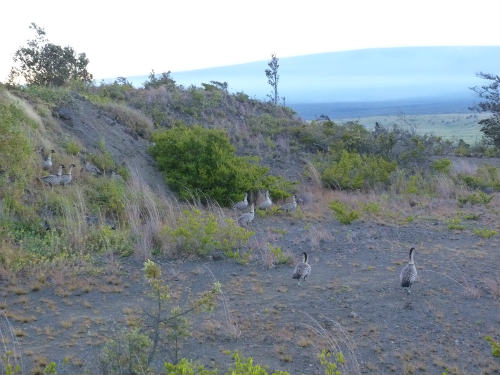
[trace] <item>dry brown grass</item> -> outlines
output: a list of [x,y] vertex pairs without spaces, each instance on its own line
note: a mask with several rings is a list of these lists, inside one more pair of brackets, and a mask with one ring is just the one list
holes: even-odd
[[107,103],[103,105],[106,110],[114,114],[116,119],[136,133],[138,135],[147,139],[150,138],[154,129],[154,125],[151,119],[149,118],[143,113],[127,106],[122,104],[114,103]]

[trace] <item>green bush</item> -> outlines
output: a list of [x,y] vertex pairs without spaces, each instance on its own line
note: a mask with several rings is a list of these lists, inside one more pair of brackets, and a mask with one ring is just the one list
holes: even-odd
[[173,364],[165,361],[164,365],[165,375],[217,375],[219,371],[215,370],[210,370],[206,369],[203,365],[198,364],[184,358],[182,358],[177,364]]
[[474,233],[482,238],[486,238],[488,239],[498,234],[499,233],[495,230],[491,230],[485,227],[486,228],[474,228],[473,231]]
[[359,189],[378,184],[388,183],[390,175],[396,168],[396,163],[387,161],[380,157],[361,155],[357,153],[353,153],[343,150],[339,158],[323,171],[322,175],[322,179],[325,184],[335,189]]
[[124,256],[130,256],[133,252],[133,243],[129,232],[121,229],[114,229],[107,225],[103,225],[90,232],[87,238],[87,242],[88,250],[93,253],[98,253],[108,251]]
[[451,170],[451,162],[449,159],[443,158],[444,159],[435,160],[432,164],[432,169],[437,172],[445,174],[449,174]]
[[120,181],[116,179],[109,178],[103,177],[105,178],[88,178],[89,183],[85,191],[86,196],[88,201],[94,209],[108,215],[121,216],[124,214],[125,207],[126,189],[124,184]]
[[329,208],[333,211],[335,216],[340,223],[345,224],[350,224],[361,216],[359,211],[350,208],[345,206],[344,203],[338,200],[329,202]]
[[500,346],[498,342],[494,340],[491,336],[486,336],[485,339],[490,345],[491,347],[491,351],[493,356],[499,358],[500,356]]
[[281,196],[285,193],[280,189],[287,184],[281,178],[267,175],[269,169],[256,164],[256,158],[241,157],[235,156],[235,148],[230,143],[224,131],[212,129],[206,129],[200,126],[188,127],[181,125],[168,130],[159,132],[153,135],[154,146],[151,147],[151,152],[155,159],[160,170],[164,172],[167,182],[171,188],[179,193],[182,199],[190,199],[194,195],[203,198],[216,200],[219,204],[226,206],[238,200],[243,192],[259,189],[268,189],[273,196]]
[[459,206],[462,207],[466,205],[468,203],[472,204],[470,205],[481,204],[486,205],[490,203],[494,197],[482,192],[474,192],[476,193],[471,193],[463,196],[459,196],[457,199]]
[[369,202],[361,204],[361,209],[365,212],[371,214],[376,214],[380,212],[382,208],[381,204],[376,202]]
[[317,355],[321,364],[324,368],[324,375],[341,375],[339,368],[344,365],[344,358],[342,352],[336,353],[332,353],[329,351],[323,349],[321,353]]
[[81,146],[75,140],[71,140],[67,142],[66,142],[64,146],[67,153],[71,155],[77,155],[81,150]]
[[227,256],[235,258],[240,258],[239,250],[248,240],[254,233],[238,226],[232,219],[228,218],[222,220],[212,213],[206,213],[196,209],[182,211],[184,212],[177,220],[175,227],[165,227],[164,232],[167,233],[180,255],[187,256],[202,256],[207,255],[217,250],[221,251]]
[[284,254],[280,246],[274,247],[271,244],[267,243],[268,247],[272,255],[274,260],[273,263],[276,264],[287,264],[291,261],[290,256]]
[[[233,362],[232,368],[231,366],[226,373],[228,375],[269,375],[268,369],[258,364],[254,364],[254,361],[252,357],[246,358],[238,353],[238,351],[236,351],[232,354]],[[288,372],[276,370],[270,375],[290,375]]]
[[448,221],[448,229],[453,230],[461,230],[465,229],[465,227],[462,223],[461,225],[462,220],[457,216],[455,216],[455,217],[449,220]]
[[102,139],[98,144],[99,149],[99,153],[90,155],[91,161],[100,169],[105,172],[108,172],[116,169],[116,164],[110,152],[108,151],[104,141]]
[[486,164],[479,168],[474,175],[458,175],[458,178],[462,180],[466,185],[473,189],[486,189],[488,188],[496,191],[500,191],[500,186],[499,169],[492,165]]

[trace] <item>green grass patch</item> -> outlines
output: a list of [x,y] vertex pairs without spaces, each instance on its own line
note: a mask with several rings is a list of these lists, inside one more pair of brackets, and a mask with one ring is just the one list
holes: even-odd
[[329,207],[333,212],[337,220],[343,224],[347,225],[360,218],[361,215],[359,211],[352,209],[347,206],[342,202],[338,200],[334,200],[329,203]]

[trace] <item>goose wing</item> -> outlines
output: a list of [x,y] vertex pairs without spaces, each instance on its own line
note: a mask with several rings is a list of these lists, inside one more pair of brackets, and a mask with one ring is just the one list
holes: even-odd
[[309,264],[303,263],[298,263],[295,268],[292,277],[294,279],[298,279],[303,278],[309,274],[311,270],[311,266]]

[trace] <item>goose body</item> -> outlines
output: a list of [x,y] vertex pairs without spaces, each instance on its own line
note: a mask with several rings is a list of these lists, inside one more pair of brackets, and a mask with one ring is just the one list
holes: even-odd
[[254,217],[254,204],[252,204],[249,212],[242,214],[238,219],[238,224],[246,226],[253,221]]
[[87,172],[91,173],[94,175],[98,175],[102,174],[102,171],[95,165],[89,161],[87,160],[84,165],[83,169]]
[[266,210],[272,207],[272,201],[269,195],[269,191],[267,189],[265,193],[265,198],[258,206],[259,209],[262,209]]
[[407,291],[409,295],[411,292],[411,285],[416,281],[417,277],[417,270],[414,263],[414,248],[410,249],[409,257],[410,259],[407,265],[401,270],[400,275],[400,280],[402,288],[408,288]]
[[295,211],[297,208],[296,196],[294,194],[292,197],[292,202],[289,202],[281,206],[279,209],[282,210],[286,211],[287,213],[291,211]]
[[67,174],[63,174],[61,175],[59,183],[62,185],[66,185],[72,182],[72,170],[75,166],[75,164],[71,164],[69,170]]
[[59,184],[62,176],[62,172],[64,167],[65,166],[61,164],[59,167],[57,174],[53,175],[49,175],[45,176],[40,179],[43,183],[50,185],[50,186]]
[[298,263],[295,268],[292,277],[294,279],[298,279],[298,285],[300,285],[301,280],[304,280],[310,275],[311,271],[311,266],[307,263],[308,257],[306,252],[303,252],[303,262]]
[[56,152],[54,150],[50,150],[49,154],[44,159],[42,163],[42,168],[45,170],[49,170],[51,169],[53,164],[52,161],[52,154]]
[[247,199],[248,195],[246,192],[243,200],[238,202],[233,205],[233,209],[240,210],[242,210],[248,207],[248,201]]

